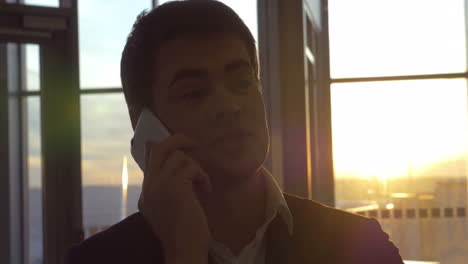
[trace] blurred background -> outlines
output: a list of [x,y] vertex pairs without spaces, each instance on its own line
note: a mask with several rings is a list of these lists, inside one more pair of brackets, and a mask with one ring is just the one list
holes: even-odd
[[[262,72],[262,80],[271,138],[271,151],[265,164],[286,192],[313,199],[332,206],[379,220],[407,263],[468,263],[467,177],[468,101],[467,89],[466,0],[257,0],[224,0],[245,22],[257,40]],[[0,63],[0,143],[5,146],[0,157],[0,166],[8,169],[1,177],[1,232],[1,263],[60,263],[65,248],[104,229],[137,211],[137,202],[141,189],[142,173],[130,155],[131,126],[120,82],[120,56],[128,34],[139,12],[168,1],[134,0],[32,0],[16,1],[0,0]]]

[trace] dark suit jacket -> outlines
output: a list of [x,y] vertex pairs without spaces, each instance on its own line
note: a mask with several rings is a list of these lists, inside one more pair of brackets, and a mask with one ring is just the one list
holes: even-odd
[[[389,241],[389,236],[383,232],[376,219],[371,219],[329,207],[316,202],[286,194],[285,197],[292,214],[294,223],[294,230],[293,235],[289,236],[286,226],[282,220],[278,217],[271,223],[266,234],[267,248],[265,264],[282,263],[315,263],[319,264],[346,263],[360,263],[399,264],[403,263],[398,250],[393,243]],[[66,254],[65,259],[67,264],[89,263],[146,263],[150,264],[164,263],[163,253],[159,241],[145,221],[141,213],[135,213],[124,220],[97,234],[70,249]],[[186,238],[193,239],[196,244],[196,238]]]

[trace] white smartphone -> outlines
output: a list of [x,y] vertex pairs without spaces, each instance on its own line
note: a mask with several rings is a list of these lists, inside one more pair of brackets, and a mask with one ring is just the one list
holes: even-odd
[[131,141],[131,152],[132,156],[142,171],[144,172],[145,168],[145,144],[147,141],[160,142],[170,136],[171,134],[167,128],[152,112],[145,108],[141,113],[136,126],[133,137]]

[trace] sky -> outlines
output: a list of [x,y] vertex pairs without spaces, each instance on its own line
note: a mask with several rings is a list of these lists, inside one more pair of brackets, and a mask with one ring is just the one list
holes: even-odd
[[[428,175],[427,168],[436,162],[447,160],[453,164],[441,171],[458,177],[466,177],[465,171],[459,169],[466,157],[467,137],[467,106],[466,81],[456,79],[442,80],[406,81],[342,84],[332,84],[332,118],[335,177],[406,177],[409,170],[416,175]],[[331,71],[333,78],[368,76],[403,75],[456,72],[464,72],[466,68],[465,32],[462,0],[441,1],[429,0],[353,0],[329,0]],[[141,184],[142,174],[132,159],[129,151],[132,132],[122,92],[104,95],[81,95],[82,132],[82,169],[84,185],[117,185],[121,184],[122,160],[127,157],[129,169],[129,184]],[[91,88],[120,87],[119,62],[125,40],[137,15],[152,5],[150,0],[114,0],[110,6],[109,1],[79,0],[80,86],[84,89]],[[40,108],[38,100],[31,100],[29,107],[30,186],[40,186],[40,125],[38,112]],[[255,1],[245,0],[223,1],[239,13],[256,37],[257,29]],[[38,89],[38,46],[27,46],[28,89]],[[52,6],[59,2],[35,0],[28,3],[46,2]]]
[[464,72],[466,67],[464,0],[451,0],[445,1],[431,0],[329,0],[330,51],[331,73],[333,78],[368,76],[408,75],[436,73]]
[[[467,103],[466,81],[462,79],[441,79],[435,80],[402,81],[346,84],[333,84],[331,89],[332,107],[333,154],[336,177],[371,177],[376,176],[380,178],[403,177],[411,176],[466,177],[466,172],[463,166],[466,152],[468,131],[467,126]],[[445,161],[444,168],[427,170],[433,164]],[[346,104],[350,107],[340,107]]]

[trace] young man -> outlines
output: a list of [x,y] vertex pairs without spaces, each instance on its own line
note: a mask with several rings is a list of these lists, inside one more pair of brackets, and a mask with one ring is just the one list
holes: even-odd
[[122,54],[121,77],[132,123],[134,130],[142,109],[148,109],[163,122],[171,133],[170,137],[160,142],[148,142],[142,196],[139,205],[141,211],[74,247],[67,254],[67,263],[312,263],[402,263],[398,250],[389,240],[376,221],[335,209],[310,201],[282,193],[273,178],[262,166],[269,147],[269,138],[260,86],[258,62],[254,39],[242,20],[228,7],[216,1],[194,0],[168,3],[138,17]]

